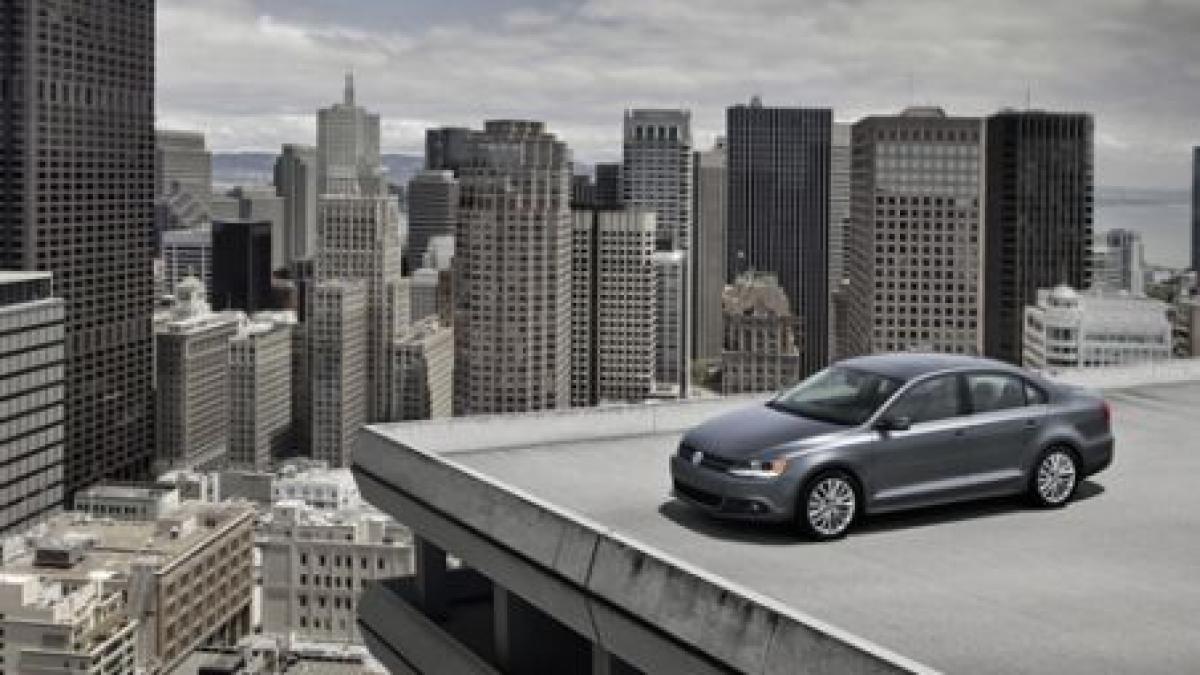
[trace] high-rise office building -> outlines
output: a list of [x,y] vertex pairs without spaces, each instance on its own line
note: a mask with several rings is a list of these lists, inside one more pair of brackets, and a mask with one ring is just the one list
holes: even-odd
[[316,231],[316,200],[317,196],[316,147],[285,143],[274,167],[274,185],[277,195],[282,199],[282,254],[284,266],[289,265],[296,260],[310,257],[315,253]]
[[167,230],[161,233],[161,258],[163,262],[164,284],[167,293],[173,293],[179,282],[188,277],[195,277],[201,280],[211,298],[213,275],[213,252],[212,231],[208,224],[197,228],[187,229]]
[[1192,164],[1192,211],[1191,218],[1192,222],[1191,233],[1191,270],[1200,273],[1200,146],[1193,147]]
[[[828,336],[828,225],[829,219],[832,116],[830,109],[765,107],[757,97],[748,105],[740,104],[727,109],[728,170],[729,174],[726,281],[731,283],[744,271],[774,272],[807,336]],[[805,376],[826,365],[828,358],[828,339],[812,339],[803,346],[801,376]]]
[[0,272],[0,365],[0,392],[4,392],[4,423],[0,425],[0,469],[5,477],[0,492],[0,537],[13,534],[59,510],[64,500],[64,308],[62,300],[53,296],[51,274],[47,272]]
[[397,408],[396,420],[417,420],[450,417],[453,413],[453,367],[454,345],[452,329],[439,323],[436,316],[430,316],[412,325],[409,331],[395,342],[393,353],[396,391],[394,397]]
[[595,205],[599,208],[611,209],[620,206],[622,202],[622,192],[621,177],[622,163],[597,163],[595,167]]
[[985,161],[986,188],[984,263],[984,351],[987,356],[1015,363],[1021,363],[1024,308],[1036,302],[1038,289],[1065,284],[1074,288],[1086,288],[1090,282],[1090,250],[1093,232],[1093,119],[1086,114],[1006,110],[988,118],[986,124]]
[[229,343],[236,333],[243,316],[241,312],[212,312],[205,298],[205,289],[198,279],[190,277],[178,284],[176,302],[169,318],[156,326],[155,370],[157,380],[156,401],[157,460],[159,469],[200,467],[224,458],[227,450],[229,422]]
[[656,282],[655,291],[655,367],[654,371],[655,387],[655,396],[665,398],[671,397],[686,398],[688,379],[687,358],[688,350],[686,325],[687,289],[687,264],[685,252],[681,250],[655,251],[653,258]]
[[981,121],[977,118],[949,117],[940,108],[916,107],[894,116],[871,116],[853,125],[852,211],[850,235],[848,239],[850,283],[847,288],[847,352],[853,354],[900,351],[927,351],[978,355],[982,350],[982,167]]
[[318,197],[327,194],[354,194],[381,195],[386,193],[380,149],[380,117],[356,104],[353,76],[347,73],[343,101],[318,111],[317,155],[316,164]]
[[658,250],[689,250],[693,223],[693,160],[690,110],[627,110],[624,117],[623,163],[621,171],[622,203],[628,206],[653,210],[656,216],[658,231],[656,237]]
[[203,132],[160,130],[155,131],[154,175],[155,181],[155,211],[156,229],[159,233],[165,230],[195,228],[206,224],[210,217],[210,202],[212,191],[212,161]]
[[472,132],[467,128],[457,127],[430,128],[426,132],[425,157],[425,169],[434,171],[447,170],[457,175],[459,168],[465,163],[467,155],[468,138]]
[[849,285],[847,281],[847,245],[851,208],[851,123],[835,123],[832,128],[830,163],[830,187],[829,242],[828,250],[829,258],[829,359],[833,361],[841,358],[845,351],[847,324],[846,317],[848,300],[846,296]]
[[211,289],[212,304],[218,310],[239,310],[250,313],[272,308],[271,260],[272,238],[272,223],[265,221],[244,220],[222,221],[213,221],[211,235],[213,263]]
[[[65,302],[67,360],[65,365],[67,493],[104,477],[141,478],[147,474],[153,452],[152,338],[154,197],[154,4],[150,2],[54,4],[33,0],[0,3],[0,54],[5,90],[0,99],[0,145],[6,156],[0,164],[0,268],[53,271],[55,290]],[[49,156],[56,165],[53,171],[35,170]]]
[[275,188],[265,187],[237,187],[225,193],[226,202],[214,197],[212,221],[264,221],[270,223],[270,235],[271,243],[269,265],[269,271],[285,269],[288,263],[286,253],[288,236],[285,230],[285,200],[276,194]]
[[567,407],[570,401],[571,327],[570,323],[572,234],[569,201],[571,159],[568,147],[535,121],[499,120],[486,122],[484,131],[470,134],[466,162],[458,172],[462,192],[454,261],[455,414],[474,414],[528,411]]
[[313,284],[306,293],[304,360],[308,390],[304,398],[309,408],[303,416],[308,426],[304,435],[310,446],[310,457],[328,462],[331,467],[349,467],[355,441],[360,430],[367,420],[367,320],[368,298],[366,284],[361,281],[332,280]]
[[273,460],[283,457],[293,449],[292,424],[292,352],[295,317],[291,312],[258,314],[242,324],[230,342],[229,369],[229,391],[230,411],[228,461],[231,466],[253,470],[266,470]]
[[693,247],[693,304],[692,359],[714,361],[720,359],[723,340],[722,313],[722,294],[725,286],[727,201],[728,178],[727,171],[727,149],[723,138],[719,138],[712,149],[696,153],[696,205],[694,209],[696,220]]
[[407,193],[408,207],[408,243],[404,254],[407,270],[415,270],[421,267],[430,239],[440,236],[453,236],[457,222],[460,193],[458,181],[450,170],[426,170],[419,173],[410,180]]
[[1124,291],[1134,296],[1145,296],[1145,282],[1144,249],[1140,233],[1120,228],[1116,228],[1102,233],[1094,234],[1091,252],[1091,282],[1092,288],[1114,291]]
[[593,406],[603,402],[621,401],[634,402],[648,398],[652,391],[655,374],[655,314],[656,282],[654,262],[656,229],[654,212],[646,209],[575,209],[573,213],[573,244],[571,321],[572,331],[571,406]]
[[316,282],[339,280],[363,282],[366,293],[366,375],[368,382],[366,405],[367,422],[388,421],[393,418],[392,395],[392,345],[409,320],[407,279],[401,277],[401,247],[399,239],[399,211],[395,201],[386,196],[326,194],[318,198],[318,226],[317,253],[313,260]]
[[787,297],[772,273],[742,273],[724,292],[722,298],[725,338],[722,355],[722,393],[729,394],[776,391],[796,383],[800,376],[800,359],[803,335],[799,319],[793,315]]

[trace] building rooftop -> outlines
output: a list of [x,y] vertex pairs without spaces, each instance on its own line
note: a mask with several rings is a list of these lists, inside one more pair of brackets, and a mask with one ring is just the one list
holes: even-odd
[[[757,398],[371,426],[356,454],[356,469],[366,496],[387,501],[389,491],[430,500],[427,506],[548,568],[605,601],[673,634],[676,640],[725,663],[750,664],[764,673],[796,631],[758,638],[758,610],[771,614],[770,626],[800,625],[912,670],[924,666],[949,672],[1037,672],[1051,664],[1059,672],[1181,672],[1200,662],[1200,594],[1196,594],[1196,564],[1200,553],[1200,496],[1193,479],[1200,474],[1200,454],[1189,446],[1200,401],[1200,366],[1191,363],[1193,381],[1163,384],[1150,369],[1129,369],[1106,394],[1113,407],[1118,449],[1114,468],[1082,483],[1077,501],[1061,512],[1028,509],[1015,500],[986,501],[869,519],[845,540],[829,544],[808,543],[786,528],[722,524],[672,500],[667,464],[684,430],[703,420]],[[422,487],[435,473],[445,481],[439,489]]]

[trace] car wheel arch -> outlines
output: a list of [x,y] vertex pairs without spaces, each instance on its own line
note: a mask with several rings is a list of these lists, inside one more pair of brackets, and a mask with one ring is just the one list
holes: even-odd
[[858,500],[860,504],[859,512],[860,514],[869,512],[869,500],[866,485],[860,473],[851,465],[842,461],[831,461],[813,467],[807,474],[804,480],[800,482],[793,500],[793,515],[798,514],[801,502],[807,489],[817,477],[830,472],[843,472],[850,478]]

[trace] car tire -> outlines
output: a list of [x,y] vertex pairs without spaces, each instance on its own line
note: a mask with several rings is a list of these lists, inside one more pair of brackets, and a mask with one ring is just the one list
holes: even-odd
[[821,473],[807,482],[798,495],[795,517],[797,527],[804,536],[816,541],[830,541],[844,537],[856,520],[861,509],[861,498],[855,479],[844,471],[834,470]]
[[1070,502],[1076,491],[1081,478],[1080,464],[1076,453],[1070,448],[1063,446],[1052,446],[1040,454],[1032,469],[1028,491],[1028,497],[1035,506],[1046,508],[1061,508]]

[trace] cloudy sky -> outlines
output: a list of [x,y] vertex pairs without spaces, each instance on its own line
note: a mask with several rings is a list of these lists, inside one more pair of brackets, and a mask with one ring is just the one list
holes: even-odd
[[385,151],[420,152],[425,126],[448,124],[479,126],[483,118],[517,116],[544,119],[586,162],[616,158],[622,109],[629,107],[690,107],[693,111],[698,145],[707,144],[722,128],[724,107],[759,93],[767,104],[831,106],[839,120],[853,120],[866,113],[893,112],[910,103],[938,104],[955,114],[985,114],[1007,105],[1023,107],[1029,90],[1034,107],[1091,111],[1097,118],[1097,181],[1103,185],[1179,188],[1189,185],[1189,148],[1200,141],[1200,0],[158,0],[159,126],[204,129],[215,150],[275,150],[281,142],[313,142],[315,108],[340,97],[343,71],[354,69],[360,101],[383,115]]

